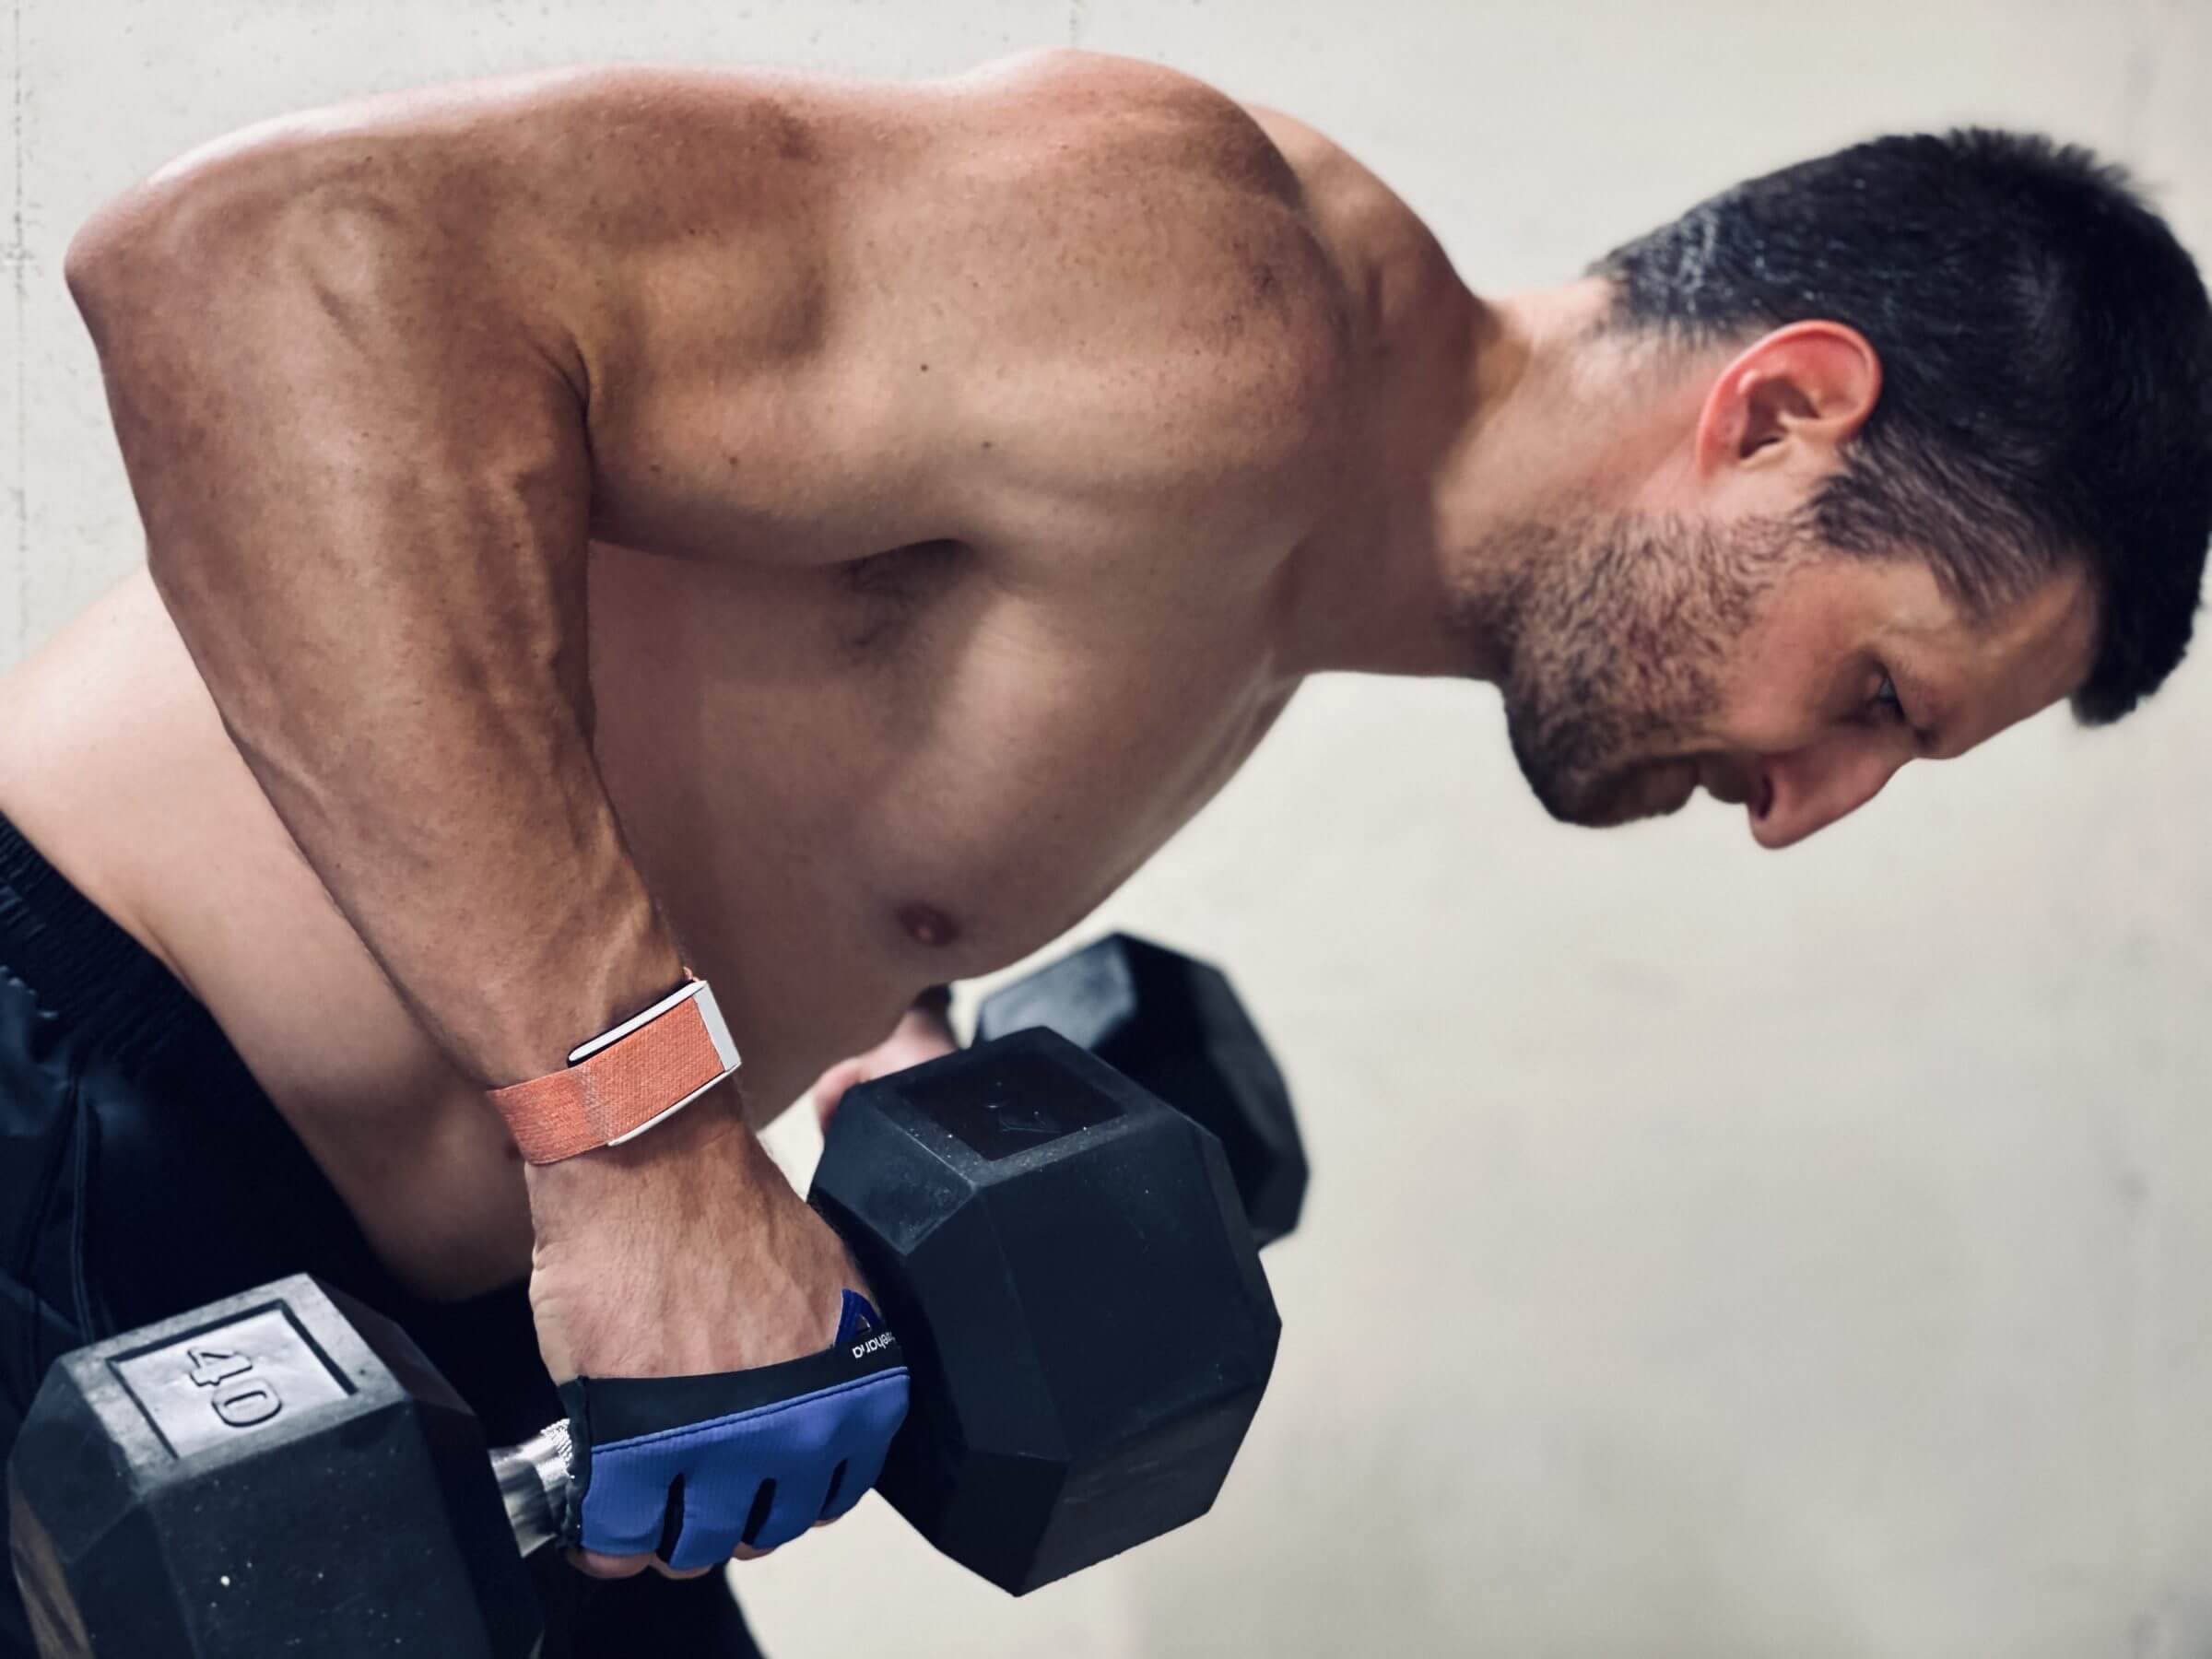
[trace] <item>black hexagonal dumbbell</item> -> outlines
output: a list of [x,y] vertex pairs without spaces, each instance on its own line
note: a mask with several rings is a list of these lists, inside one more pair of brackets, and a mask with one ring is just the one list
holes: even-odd
[[488,1460],[474,1416],[398,1326],[301,1274],[64,1356],[48,1371],[7,1465],[11,1555],[41,1653],[53,1659],[127,1654],[199,1659],[298,1653],[339,1659],[386,1653],[502,1659],[536,1651],[540,1619],[522,1554],[555,1536],[567,1497],[566,1425]]
[[1050,1030],[1029,1030],[856,1086],[833,1118],[810,1195],[853,1252],[906,1350],[913,1383],[908,1429],[894,1444],[877,1489],[939,1549],[1018,1594],[1195,1519],[1212,1505],[1257,1406],[1274,1361],[1280,1324],[1218,1142],[1128,1078]]
[[1131,935],[1115,933],[992,994],[980,1006],[975,1037],[984,1042],[1031,1026],[1048,1028],[1076,1042],[1208,1129],[1221,1141],[1256,1240],[1263,1247],[1293,1230],[1310,1182],[1309,1169],[1286,1085],[1264,1041],[1224,973],[1210,965]]
[[[1035,1030],[967,1050],[853,1089],[833,1124],[810,1198],[849,1243],[909,1358],[912,1406],[878,1484],[886,1496],[942,1551],[1018,1594],[1196,1518],[1217,1495],[1270,1375],[1280,1327],[1219,1144],[1135,1084],[1052,1032]],[[14,1562],[45,1653],[231,1659],[285,1652],[504,1659],[534,1649],[536,1619],[517,1553],[557,1535],[568,1500],[564,1425],[488,1458],[467,1409],[398,1327],[298,1277],[78,1351],[55,1362],[23,1426],[7,1471]]]

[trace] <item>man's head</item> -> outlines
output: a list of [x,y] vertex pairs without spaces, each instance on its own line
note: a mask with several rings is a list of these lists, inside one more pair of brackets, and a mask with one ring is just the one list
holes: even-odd
[[2165,680],[2187,645],[2212,522],[2212,308],[2191,259],[2116,170],[2039,138],[1974,131],[1877,140],[1740,185],[1604,258],[1593,272],[1610,285],[1598,344],[1618,366],[1619,406],[1663,428],[1653,465],[1630,465],[1508,535],[1505,698],[1516,756],[1547,809],[1571,822],[1606,823],[1674,809],[1700,782],[1723,798],[1748,800],[1759,841],[1787,845],[1856,807],[1913,755],[1953,755],[2064,697],[2086,723],[2116,720]]

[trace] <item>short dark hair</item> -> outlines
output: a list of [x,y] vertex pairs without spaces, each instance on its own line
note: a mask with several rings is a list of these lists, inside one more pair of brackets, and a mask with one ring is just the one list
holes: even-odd
[[2212,524],[2212,308],[2194,262],[2120,168],[2040,135],[1966,129],[1877,139],[1742,183],[1606,256],[1592,268],[1618,287],[1614,321],[1700,345],[1814,318],[1847,324],[1867,337],[1885,365],[1881,400],[1808,515],[1821,540],[1873,557],[1924,549],[1947,591],[1983,614],[2070,560],[2088,567],[2100,616],[2094,665],[2073,702],[2084,723],[2114,721],[2156,689],[2180,661],[2189,641]]

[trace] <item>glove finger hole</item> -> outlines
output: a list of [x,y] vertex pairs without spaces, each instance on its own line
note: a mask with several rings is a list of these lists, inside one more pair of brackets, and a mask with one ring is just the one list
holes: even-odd
[[771,1477],[761,1483],[756,1493],[739,1540],[749,1547],[754,1545],[771,1511],[778,1482]]
[[787,1474],[767,1514],[748,1535],[747,1545],[763,1552],[797,1538],[823,1516],[825,1506],[822,1495],[824,1482],[821,1477],[810,1473]]
[[839,1465],[839,1481],[833,1484],[830,1495],[822,1505],[822,1520],[836,1520],[853,1508],[874,1485],[881,1473],[883,1459],[881,1451],[857,1457]]
[[653,1553],[664,1562],[671,1562],[682,1532],[685,1511],[685,1477],[678,1473],[670,1485],[660,1533]]

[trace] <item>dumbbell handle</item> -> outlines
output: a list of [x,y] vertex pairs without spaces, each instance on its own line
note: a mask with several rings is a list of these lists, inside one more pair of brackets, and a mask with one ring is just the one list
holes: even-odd
[[570,1471],[571,1436],[566,1419],[552,1424],[524,1441],[491,1452],[490,1464],[519,1550],[525,1557],[560,1535],[568,1517],[572,1489]]

